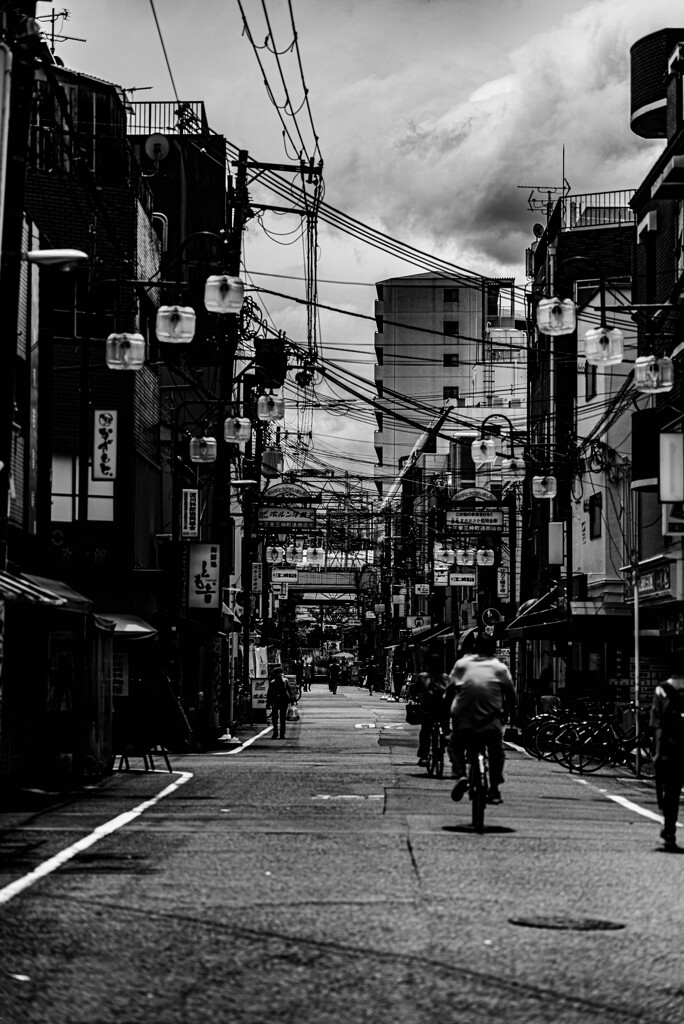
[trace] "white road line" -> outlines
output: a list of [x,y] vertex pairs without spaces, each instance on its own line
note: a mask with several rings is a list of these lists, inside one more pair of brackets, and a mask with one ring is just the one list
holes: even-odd
[[45,861],[31,872],[0,889],[0,905],[7,903],[17,895],[62,866],[77,855],[130,822],[195,776],[189,772],[173,772],[180,777],[154,797],[121,814],[95,829],[92,833]]
[[223,756],[234,755],[240,753],[258,739],[272,732],[272,728],[269,726],[259,733],[245,741],[239,746],[234,749],[226,751],[212,751],[212,756]]
[[[584,779],[579,779],[575,778],[573,781],[579,784],[586,785],[595,790],[608,799],[617,803],[626,809],[662,824],[664,819],[660,814],[643,807],[620,795],[612,794],[606,789],[602,788],[590,783]],[[678,822],[677,826],[682,828],[682,824]]]

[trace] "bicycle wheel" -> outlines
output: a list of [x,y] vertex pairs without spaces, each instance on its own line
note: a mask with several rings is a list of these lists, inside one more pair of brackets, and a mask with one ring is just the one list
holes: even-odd
[[486,803],[486,778],[484,766],[484,755],[479,752],[473,754],[469,774],[469,791],[471,802],[471,819],[473,830],[479,833],[484,833],[484,818]]
[[556,734],[567,727],[567,721],[552,718],[538,726],[534,739],[535,749],[535,756],[540,760],[542,759],[551,761],[554,760],[555,740]]
[[436,778],[443,778],[444,768],[445,738],[442,729],[438,728],[433,736],[434,761]]
[[610,751],[610,736],[599,726],[586,722],[569,723],[556,734],[553,741],[554,746],[553,755],[557,762],[568,769],[582,774],[595,772],[606,764]]

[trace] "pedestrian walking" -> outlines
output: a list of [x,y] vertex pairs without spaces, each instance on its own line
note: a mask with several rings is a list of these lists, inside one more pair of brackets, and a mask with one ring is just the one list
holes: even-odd
[[283,670],[281,666],[275,666],[269,680],[266,697],[266,710],[272,709],[272,723],[273,731],[271,739],[285,738],[286,718],[288,706],[295,703],[294,695],[289,684],[283,675]]
[[336,695],[340,679],[340,666],[336,661],[331,660],[328,671],[329,683],[329,688],[332,693]]
[[378,670],[374,660],[371,658],[366,665],[364,685],[368,690],[370,695],[372,695],[377,684]]
[[651,709],[650,723],[655,732],[655,755],[654,759],[657,801],[665,822],[660,834],[666,849],[677,849],[676,830],[681,793],[684,782],[684,650],[679,650],[673,657],[670,674],[667,679],[656,686]]
[[294,668],[294,672],[299,691],[302,692],[304,688],[304,664],[301,658],[299,658],[295,661]]
[[312,661],[308,661],[304,667],[304,690],[311,691],[314,678],[314,667]]

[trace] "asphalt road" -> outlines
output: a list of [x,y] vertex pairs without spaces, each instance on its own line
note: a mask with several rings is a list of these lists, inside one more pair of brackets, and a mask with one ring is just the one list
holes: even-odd
[[289,724],[285,741],[247,731],[243,748],[172,758],[173,773],[124,772],[80,795],[51,800],[31,794],[0,812],[0,1019],[3,1024],[236,1024],[357,1022],[581,1024],[585,1022],[683,1024],[684,982],[681,947],[684,858],[662,851],[652,786],[613,772],[579,778],[509,749],[503,806],[488,809],[485,835],[470,832],[468,802],[451,803],[449,779],[433,780],[416,763],[417,728],[404,723],[404,707],[355,687],[340,688],[335,696],[319,684],[301,698],[301,721]]

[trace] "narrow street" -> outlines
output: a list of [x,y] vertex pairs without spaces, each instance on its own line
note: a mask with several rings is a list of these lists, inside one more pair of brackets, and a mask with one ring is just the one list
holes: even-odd
[[[652,786],[611,773],[580,778],[509,748],[503,806],[488,809],[486,834],[471,834],[468,803],[453,804],[450,779],[434,780],[416,766],[417,728],[404,723],[404,706],[349,686],[333,695],[319,683],[300,702],[301,718],[279,742],[257,728],[242,749],[173,758],[173,773],[118,772],[103,785],[40,810],[36,794],[0,815],[0,1021],[4,1024],[152,1024],[273,1021],[524,1022],[655,1021],[680,1024],[684,1013],[679,937],[681,917],[678,880],[684,861],[660,851]],[[120,814],[134,810],[180,781],[174,791],[22,891],[12,894],[10,885]]]

